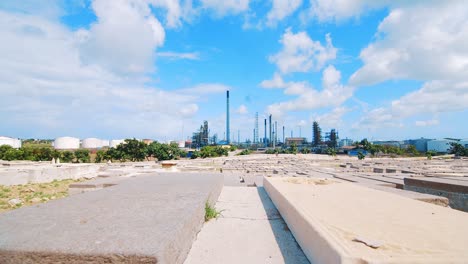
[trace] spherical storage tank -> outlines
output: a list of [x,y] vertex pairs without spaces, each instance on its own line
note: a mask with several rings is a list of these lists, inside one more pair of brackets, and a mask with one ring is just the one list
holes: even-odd
[[87,139],[83,139],[81,143],[81,147],[87,149],[97,149],[102,147],[102,141],[101,139],[93,138],[85,138]]
[[79,149],[80,145],[80,141],[78,138],[70,137],[58,137],[60,138],[56,138],[54,142],[54,148],[57,149]]
[[122,139],[120,140],[111,140],[109,145],[110,147],[114,147],[114,148],[123,143],[124,143],[124,140]]
[[8,145],[14,148],[21,148],[21,140],[13,138],[6,137],[0,136],[0,146],[3,145]]

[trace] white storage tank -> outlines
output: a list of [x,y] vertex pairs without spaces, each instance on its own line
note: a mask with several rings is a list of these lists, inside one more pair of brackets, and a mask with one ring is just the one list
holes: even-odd
[[0,146],[3,145],[8,145],[12,147],[13,148],[17,148],[15,149],[21,148],[21,140],[13,138],[8,137],[0,136]]
[[108,140],[101,140],[101,146],[104,147],[109,147],[110,143],[110,141]]
[[87,149],[97,149],[102,147],[102,141],[101,139],[93,138],[85,138],[87,139],[83,139],[81,143],[81,147]]
[[72,137],[59,137],[54,140],[54,148],[57,149],[79,149],[80,145],[80,139]]
[[114,147],[114,148],[123,143],[124,143],[124,140],[122,139],[118,139],[120,140],[111,140],[109,145],[110,147]]

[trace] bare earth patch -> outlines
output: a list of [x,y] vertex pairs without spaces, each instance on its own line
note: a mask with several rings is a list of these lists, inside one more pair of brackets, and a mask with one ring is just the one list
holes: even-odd
[[80,179],[76,180],[70,179],[59,181],[55,180],[49,183],[34,183],[22,185],[4,186],[0,184],[0,212],[8,211],[22,207],[47,202],[51,200],[59,199],[68,196],[68,189],[70,184],[83,181],[86,179]]

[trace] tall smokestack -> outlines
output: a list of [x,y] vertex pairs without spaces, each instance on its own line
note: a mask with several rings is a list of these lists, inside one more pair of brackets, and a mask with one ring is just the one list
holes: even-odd
[[230,144],[230,116],[229,99],[229,90],[227,90],[226,96],[226,136],[227,144]]
[[267,147],[267,119],[264,119],[264,146]]
[[270,113],[269,118],[269,142],[271,145],[272,139],[272,116]]
[[275,121],[275,126],[274,131],[275,129],[275,133],[274,140],[276,146],[277,143],[278,134],[277,125],[277,121]]
[[285,141],[285,126],[283,126],[283,140],[282,142],[284,145]]

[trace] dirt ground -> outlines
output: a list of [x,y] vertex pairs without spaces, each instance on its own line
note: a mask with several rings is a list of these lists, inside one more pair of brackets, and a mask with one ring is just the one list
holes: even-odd
[[6,186],[0,185],[0,213],[26,206],[47,202],[51,200],[59,199],[68,196],[68,189],[70,184],[72,183],[84,181],[86,179],[80,179],[76,180],[70,179],[59,181],[55,180],[49,183],[34,183],[22,185]]

